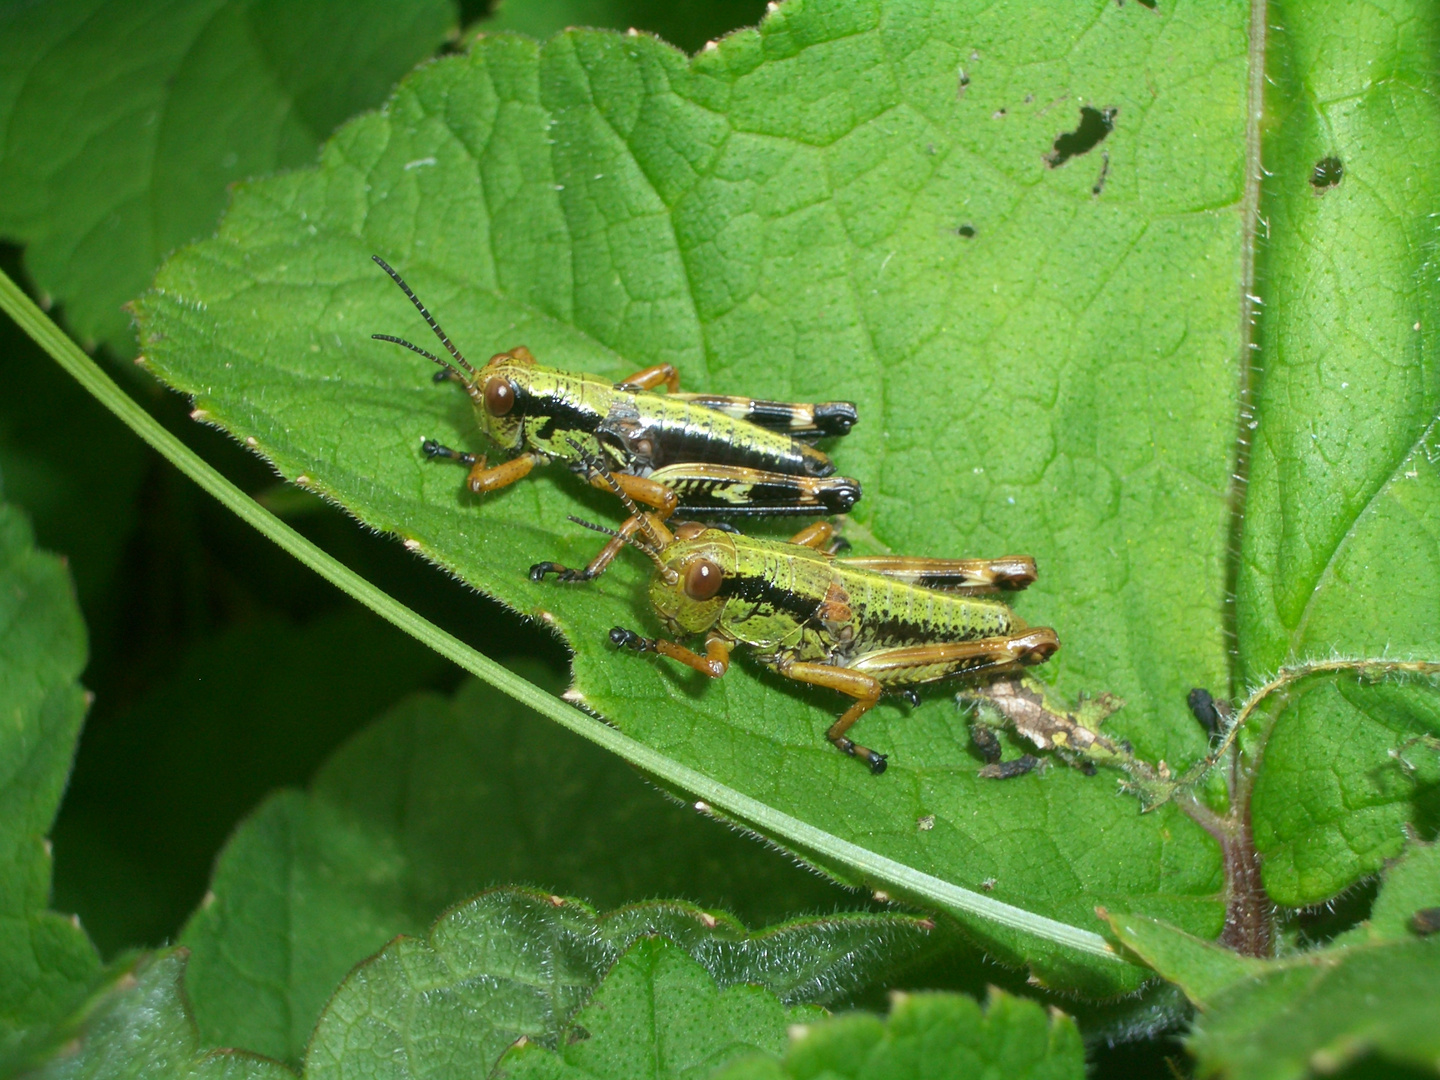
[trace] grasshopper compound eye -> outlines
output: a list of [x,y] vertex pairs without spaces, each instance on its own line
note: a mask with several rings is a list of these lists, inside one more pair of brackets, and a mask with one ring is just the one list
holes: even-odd
[[691,563],[685,573],[684,590],[689,599],[700,601],[711,599],[718,593],[722,580],[722,572],[716,564],[706,559],[700,559]]
[[490,379],[486,382],[483,393],[485,407],[487,412],[496,417],[503,417],[513,409],[516,399],[515,387],[507,380],[497,376]]

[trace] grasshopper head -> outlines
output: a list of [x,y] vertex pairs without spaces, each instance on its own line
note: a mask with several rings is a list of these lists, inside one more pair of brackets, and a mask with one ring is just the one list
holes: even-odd
[[507,353],[497,354],[466,381],[466,389],[473,402],[478,424],[482,431],[502,449],[514,451],[522,448],[524,440],[523,427],[528,390],[535,361],[527,348],[520,346]]
[[657,570],[650,584],[649,595],[652,606],[663,623],[675,634],[696,634],[709,630],[720,618],[728,598],[721,593],[726,574],[733,574],[736,564],[736,551],[733,537],[724,531],[693,523],[683,523],[675,528],[675,540],[660,553],[663,570]]

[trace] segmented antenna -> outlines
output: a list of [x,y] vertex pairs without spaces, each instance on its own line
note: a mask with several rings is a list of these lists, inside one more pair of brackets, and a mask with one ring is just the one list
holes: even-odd
[[[406,340],[395,336],[384,334],[371,334],[372,339],[385,341],[402,346],[438,364],[449,373],[459,377],[459,372],[449,362]],[[442,377],[438,373],[435,379],[439,380]]]
[[[475,370],[454,345],[436,321],[398,273],[378,255],[372,255],[372,259],[391,277],[413,304],[450,354],[461,367],[472,375],[476,374]],[[375,337],[404,345],[421,354],[435,358],[407,342],[399,339],[374,335]]]
[[630,516],[638,519],[640,528],[646,535],[657,552],[666,545],[651,524],[647,514],[641,511],[635,502],[620,486],[609,469],[575,440],[567,437],[566,441],[576,452],[582,463],[602,477],[611,490],[624,504]]
[[643,553],[653,562],[667,580],[672,584],[678,579],[678,575],[664,563],[656,551],[641,543],[632,536],[628,536],[618,531],[570,515],[569,520],[581,526],[615,538]]

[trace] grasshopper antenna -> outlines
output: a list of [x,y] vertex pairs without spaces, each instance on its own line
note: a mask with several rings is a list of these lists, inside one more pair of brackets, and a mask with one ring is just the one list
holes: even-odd
[[[467,372],[473,376],[477,373],[455,346],[426,308],[398,273],[378,255],[372,255],[372,260],[376,263],[391,277],[413,304],[456,362]],[[413,345],[400,339],[378,335],[373,335],[377,338],[403,345],[432,359],[436,358]],[[449,368],[449,363],[436,360]]]
[[567,438],[567,442],[577,453],[584,464],[599,475],[625,506],[629,515],[639,520],[639,526],[651,543],[656,552],[665,547],[665,543],[652,526],[647,514],[641,511],[635,502],[621,487],[605,464],[590,454],[576,440]]
[[646,555],[656,566],[668,582],[672,583],[676,576],[676,572],[667,567],[656,551],[646,545],[641,543],[632,536],[628,536],[610,528],[586,521],[570,514],[569,520],[588,529],[616,538]]
[[402,338],[385,334],[371,334],[372,339],[385,341],[399,345],[428,359],[441,366],[445,371],[437,374],[436,379],[440,380],[442,374],[463,380],[463,377],[457,369],[447,361]]

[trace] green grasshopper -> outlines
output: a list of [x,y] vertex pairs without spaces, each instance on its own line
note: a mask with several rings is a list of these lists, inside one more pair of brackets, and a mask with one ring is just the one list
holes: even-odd
[[[912,687],[951,677],[982,678],[1010,674],[1048,659],[1060,646],[1055,632],[1047,627],[1028,628],[1005,602],[978,594],[1024,588],[1035,579],[1035,561],[1023,555],[994,560],[955,560],[899,557],[837,558],[827,549],[835,532],[828,522],[815,522],[786,542],[747,537],[728,528],[681,522],[672,531],[654,514],[642,512],[630,501],[631,516],[617,532],[579,522],[613,537],[583,574],[546,562],[531,569],[532,579],[554,572],[569,580],[597,577],[626,545],[636,547],[655,564],[648,599],[664,627],[674,636],[705,634],[704,655],[671,640],[647,638],[619,626],[609,632],[618,647],[668,656],[714,679],[725,675],[733,648],[747,645],[759,664],[793,680],[836,690],[856,700],[827,731],[826,738],[841,751],[864,761],[875,775],[884,772],[888,756],[854,742],[846,732],[888,691],[915,701]],[[998,759],[998,745],[979,744]]]
[[[640,371],[620,382],[540,366],[523,346],[495,356],[478,371],[465,359],[399,274],[378,256],[372,256],[412,302],[453,359],[453,364],[401,338],[377,333],[374,338],[398,344],[442,366],[435,381],[455,381],[470,396],[481,431],[512,457],[490,468],[485,457],[457,451],[427,438],[421,448],[429,458],[455,461],[469,467],[468,488],[477,494],[498,490],[526,476],[536,465],[560,460],[598,487],[609,488],[585,462],[600,461],[628,496],[669,516],[678,509],[697,516],[846,513],[861,496],[859,482],[836,474],[833,461],[809,440],[846,434],[856,421],[855,407],[847,402],[795,404],[725,396],[678,393],[679,377],[675,367],[664,363]],[[650,392],[664,383],[669,394]]]

